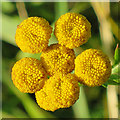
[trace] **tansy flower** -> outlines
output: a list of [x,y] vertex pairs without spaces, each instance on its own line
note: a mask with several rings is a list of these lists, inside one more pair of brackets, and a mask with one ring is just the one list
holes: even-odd
[[36,17],[29,17],[29,18],[25,20],[19,25],[18,26],[17,28],[15,37],[16,43],[20,49],[24,52],[33,53],[39,53],[46,49],[48,45],[49,40],[51,36],[52,31],[52,27],[49,25],[48,20],[47,22],[44,18]]
[[76,57],[75,62],[75,74],[79,77],[79,81],[84,84],[88,86],[99,86],[105,83],[108,79],[111,73],[111,66],[109,58],[100,50],[93,49],[89,49],[83,52],[79,55]]
[[55,29],[54,33],[57,38],[59,42],[59,44],[64,45],[69,48],[71,49],[77,47],[78,47],[83,44],[86,43],[91,36],[91,25],[87,19],[83,15],[75,13],[67,13],[63,15],[56,21],[55,25]]
[[42,66],[41,61],[34,58],[22,58],[22,59],[16,62],[12,69],[12,79],[14,84],[21,92],[28,93],[33,93],[39,90],[43,87],[44,84],[47,79],[47,76],[45,71],[43,67]]
[[56,73],[56,74],[48,79],[45,84],[42,90],[38,91],[35,93],[37,102],[40,107],[46,110],[50,111],[54,111],[60,108],[67,108],[73,105],[79,97],[79,91],[78,80],[75,75],[74,75],[70,73],[69,73],[65,75],[61,73]]
[[69,49],[64,46],[62,46],[58,44],[54,44],[50,46],[43,52],[42,52],[41,56],[41,60],[45,69],[50,76],[55,74],[57,72],[67,73],[71,72],[74,68],[74,63],[75,55],[73,50],[71,49]]

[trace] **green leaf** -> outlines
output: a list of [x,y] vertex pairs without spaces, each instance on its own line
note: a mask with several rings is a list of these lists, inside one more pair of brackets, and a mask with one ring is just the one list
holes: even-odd
[[15,38],[15,34],[17,26],[18,25],[20,24],[20,20],[18,16],[17,17],[15,16],[16,17],[11,17],[4,14],[2,14],[2,39],[10,44],[15,45],[16,47]]
[[104,82],[106,83],[101,86],[106,87],[109,85],[120,85],[120,75],[114,74],[112,74],[107,82]]
[[114,59],[114,65],[118,64],[120,61],[119,62],[120,58],[120,50],[119,45],[118,43],[115,50]]
[[112,68],[112,73],[108,81],[106,82],[104,83],[106,84],[101,85],[106,88],[108,85],[120,85],[120,77],[119,73],[120,69],[120,64],[117,65]]
[[114,74],[112,74],[109,79],[110,80],[120,84],[120,75]]
[[80,87],[84,85],[83,84],[82,85],[79,81],[78,84]]
[[25,57],[30,57],[38,59],[40,59],[40,57],[41,53],[34,54],[22,52],[21,50],[17,53],[16,58],[17,60],[21,59]]
[[101,85],[105,88],[107,88],[107,84],[105,84]]
[[112,68],[112,74],[119,74],[120,68],[120,63],[118,64]]

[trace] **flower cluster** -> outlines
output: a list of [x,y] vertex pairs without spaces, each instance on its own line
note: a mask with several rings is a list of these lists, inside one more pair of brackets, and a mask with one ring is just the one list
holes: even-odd
[[[44,109],[50,111],[54,111],[61,108],[67,108],[71,106],[78,100],[79,96],[79,87],[78,82],[91,87],[95,86],[99,86],[103,84],[103,83],[107,81],[111,73],[111,66],[109,58],[100,50],[93,49],[89,49],[83,52],[76,57],[73,48],[77,47],[87,42],[91,35],[91,25],[87,19],[82,15],[75,13],[67,13],[63,15],[56,21],[55,26],[54,34],[60,43],[49,45],[48,47],[48,43],[51,36],[52,31],[52,27],[49,25],[48,21],[42,18],[38,17],[30,17],[22,22],[17,28],[15,37],[16,43],[20,49],[24,52],[33,53],[38,53],[42,52],[41,57],[40,55],[40,60],[33,58],[23,58],[15,63],[12,69],[12,74],[11,72],[13,82],[16,87],[22,92],[27,93],[35,93],[36,100],[39,106]],[[70,73],[75,69],[75,74]]]

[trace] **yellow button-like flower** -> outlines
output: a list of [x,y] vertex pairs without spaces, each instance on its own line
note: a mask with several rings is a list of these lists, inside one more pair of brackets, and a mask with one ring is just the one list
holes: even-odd
[[63,15],[56,21],[55,25],[55,29],[54,33],[57,38],[59,42],[59,44],[64,45],[69,48],[71,49],[77,47],[78,47],[83,44],[86,43],[91,36],[91,25],[87,19],[83,15],[75,13],[67,13]]
[[19,25],[18,26],[17,28],[15,37],[16,43],[20,49],[24,52],[33,53],[39,53],[46,49],[48,45],[49,40],[51,36],[52,31],[52,27],[49,25],[48,21],[43,18],[37,17],[29,17],[29,18],[25,20]]
[[75,55],[73,49],[66,48],[65,46],[62,46],[58,44],[54,44],[50,46],[43,52],[42,52],[41,56],[41,60],[45,69],[50,76],[54,75],[57,72],[67,73],[71,72],[74,68],[74,63]]
[[78,78],[74,75],[70,73],[66,74],[67,75],[60,73],[56,73],[56,74],[48,79],[45,84],[42,90],[38,91],[35,93],[37,102],[40,107],[46,110],[50,111],[54,111],[60,108],[67,108],[73,105],[79,97],[79,91]]
[[12,79],[14,84],[21,92],[28,93],[33,93],[39,90],[43,87],[44,84],[47,79],[47,75],[41,63],[41,61],[34,58],[29,58],[25,57],[27,58],[23,58],[15,63],[12,69]]
[[93,49],[89,49],[85,51],[81,53],[81,54],[76,57],[75,62],[75,74],[79,77],[79,81],[84,84],[88,86],[92,86],[91,87],[95,86],[99,86],[105,83],[108,79],[111,73],[111,64],[109,59],[101,50]]

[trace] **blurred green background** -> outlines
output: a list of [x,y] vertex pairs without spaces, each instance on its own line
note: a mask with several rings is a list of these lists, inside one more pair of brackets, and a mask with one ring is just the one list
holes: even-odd
[[[93,48],[102,49],[109,57],[112,62],[112,65],[117,65],[119,62],[115,63],[114,57],[115,49],[117,45],[120,41],[119,31],[120,19],[117,18],[120,17],[119,10],[119,3],[113,3],[115,2],[109,3],[110,2],[104,3],[98,3],[78,2],[80,3],[74,2],[28,2],[23,3],[7,2],[2,2],[2,118],[51,118],[55,117],[58,118],[107,118],[112,116],[118,114],[117,108],[119,108],[118,103],[118,98],[120,94],[120,91],[117,86],[110,86],[106,88],[102,86],[98,87],[91,87],[82,86],[80,89],[80,95],[79,99],[72,107],[65,109],[60,109],[54,112],[48,112],[42,109],[37,105],[34,94],[29,94],[21,93],[13,84],[11,78],[11,69],[15,62],[20,59],[24,57],[30,57],[39,58],[41,54],[32,54],[24,53],[16,46],[15,39],[15,34],[17,26],[24,19],[28,16],[37,16],[42,17],[48,20],[50,24],[54,27],[55,21],[63,14],[69,12],[74,12],[79,13],[85,16],[90,22],[92,26],[92,36],[87,43],[75,49],[76,56],[84,50],[89,48]],[[52,34],[49,44],[57,43],[56,37]],[[114,100],[111,101],[109,94],[111,89],[115,96]],[[112,110],[113,112],[111,114],[111,108],[110,104],[115,104],[113,103],[117,104],[116,108]]]

